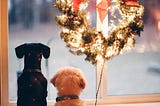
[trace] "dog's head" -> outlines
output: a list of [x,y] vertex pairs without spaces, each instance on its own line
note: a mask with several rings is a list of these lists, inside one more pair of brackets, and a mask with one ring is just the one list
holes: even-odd
[[43,54],[44,58],[45,58],[47,59],[50,55],[50,48],[47,46],[43,44],[39,43],[26,43],[24,44],[23,44],[15,48],[16,56],[19,58],[23,58],[24,56],[25,65],[24,63],[26,69],[27,68],[40,68],[40,64],[42,56]]
[[75,68],[71,67],[66,67],[61,69],[60,69],[55,76],[51,79],[51,83],[57,88],[58,92],[58,96],[67,95],[80,95],[80,94],[85,87],[86,85],[86,81],[80,69]]

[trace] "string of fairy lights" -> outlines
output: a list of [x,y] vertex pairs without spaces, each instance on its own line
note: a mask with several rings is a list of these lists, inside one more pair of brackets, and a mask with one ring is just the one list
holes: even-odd
[[70,52],[76,55],[81,55],[85,54],[86,56],[85,60],[86,60],[92,63],[92,64],[96,64],[99,60],[103,58],[108,60],[119,54],[127,51],[134,47],[135,43],[135,36],[140,36],[140,32],[143,31],[143,23],[142,18],[144,10],[144,6],[140,5],[139,0],[113,0],[111,1],[111,5],[108,9],[108,11],[113,15],[115,10],[118,11],[121,17],[118,20],[120,24],[116,25],[113,20],[109,20],[110,25],[109,28],[109,34],[107,37],[100,31],[96,31],[96,29],[94,28],[90,28],[90,23],[91,17],[90,19],[89,13],[86,8],[87,8],[89,0],[56,0],[54,5],[56,6],[61,13],[60,15],[56,16],[56,21],[62,30],[60,34],[61,38],[66,42],[66,46],[68,47]]

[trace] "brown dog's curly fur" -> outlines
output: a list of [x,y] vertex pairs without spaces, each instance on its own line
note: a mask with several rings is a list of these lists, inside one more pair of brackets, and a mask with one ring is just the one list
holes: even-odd
[[[57,96],[60,97],[70,95],[74,95],[79,96],[80,94],[86,86],[86,81],[80,69],[79,69],[72,67],[66,67],[61,69],[57,72],[56,76],[55,74],[51,80],[51,83],[56,87],[58,91]],[[81,99],[77,98],[75,99],[69,99],[63,100],[56,102],[55,106],[83,106],[83,101]]]

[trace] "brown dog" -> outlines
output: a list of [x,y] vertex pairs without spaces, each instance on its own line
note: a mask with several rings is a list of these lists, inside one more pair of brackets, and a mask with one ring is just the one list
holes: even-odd
[[83,106],[83,102],[79,97],[80,94],[85,87],[86,85],[86,81],[80,69],[75,68],[71,67],[67,67],[60,69],[56,75],[51,79],[51,83],[56,87],[58,91],[57,95],[58,97],[56,98],[56,102],[55,106]]

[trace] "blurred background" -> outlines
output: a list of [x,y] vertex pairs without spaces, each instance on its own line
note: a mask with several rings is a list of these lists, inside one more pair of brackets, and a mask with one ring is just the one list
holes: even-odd
[[[15,52],[15,48],[20,45],[26,43],[42,43],[50,47],[51,49],[51,53],[49,59],[45,60],[46,59],[42,58],[42,72],[48,80],[48,95],[47,99],[50,100],[55,100],[56,96],[56,92],[57,92],[53,85],[49,82],[51,78],[57,72],[59,68],[66,66],[71,66],[79,68],[83,71],[88,82],[88,86],[87,87],[81,96],[83,98],[90,99],[95,97],[96,85],[96,71],[95,66],[91,65],[93,64],[88,63],[84,60],[84,56],[80,56],[72,55],[66,47],[64,41],[62,40],[61,39],[59,35],[61,30],[57,25],[55,21],[55,17],[56,15],[60,15],[60,13],[54,5],[54,1],[50,0],[10,0],[8,1],[9,29],[9,55],[8,53],[9,59],[9,100],[15,102],[17,99],[17,79],[22,72],[24,66],[24,62],[23,58],[19,60],[16,56]],[[96,21],[95,2],[96,4],[95,0],[91,0],[93,1],[90,1],[90,6],[88,7],[88,11],[90,11],[90,14],[93,19],[91,23],[95,28]]]
[[[13,102],[17,100],[17,80],[18,76],[22,73],[23,67],[23,59],[18,59],[15,54],[15,48],[20,45],[26,43],[33,43],[39,42],[49,46],[51,49],[51,54],[50,58],[46,60],[43,57],[42,62],[42,72],[49,81],[52,76],[57,72],[59,68],[66,66],[73,66],[81,69],[85,76],[88,83],[87,87],[82,94],[81,97],[85,99],[95,99],[96,85],[96,67],[89,63],[84,60],[84,56],[80,56],[72,55],[65,46],[65,43],[61,39],[59,35],[61,29],[57,25],[55,21],[55,16],[60,14],[57,9],[53,6],[54,1],[50,0],[8,0],[9,30],[9,55],[8,53],[9,61],[9,100]],[[144,30],[141,34],[141,37],[136,37],[136,43],[135,47],[131,52],[120,55],[107,62],[107,90],[107,95],[116,95],[151,94],[160,93],[160,37],[160,0],[141,0],[141,4],[145,6],[145,11],[143,19],[144,21]],[[96,0],[89,0],[88,10],[91,16],[91,26],[96,27]],[[48,100],[55,100],[56,96],[56,89],[48,81]]]

